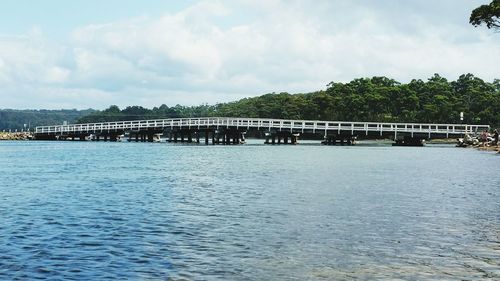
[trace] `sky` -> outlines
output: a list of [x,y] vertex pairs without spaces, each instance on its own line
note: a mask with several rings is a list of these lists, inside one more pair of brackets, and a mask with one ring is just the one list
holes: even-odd
[[213,104],[273,92],[303,93],[325,89],[328,82],[347,82],[360,77],[386,76],[405,83],[415,78],[426,80],[435,73],[454,81],[462,74],[471,73],[489,82],[500,77],[500,32],[481,27],[474,28],[467,22],[471,11],[490,0],[340,0],[234,0],[230,1],[96,0],[1,0],[0,5],[0,108],[29,109],[83,109],[88,108],[103,109],[115,104],[121,107],[132,105],[144,106]]

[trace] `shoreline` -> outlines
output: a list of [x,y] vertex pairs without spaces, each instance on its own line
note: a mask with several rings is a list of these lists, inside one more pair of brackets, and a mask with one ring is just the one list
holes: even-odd
[[500,153],[500,146],[477,146],[473,148],[477,148],[478,150],[487,151],[497,151],[495,152]]
[[7,141],[26,140],[31,140],[35,137],[34,136],[31,132],[0,132],[0,141]]
[[[23,141],[34,140],[34,134],[30,132],[0,132],[0,141]],[[474,148],[478,150],[485,151],[490,151],[500,153],[500,146],[485,146],[473,145],[469,145],[464,147],[457,147],[460,148]],[[427,144],[456,144],[456,139],[445,138],[443,139],[436,139],[428,141]]]

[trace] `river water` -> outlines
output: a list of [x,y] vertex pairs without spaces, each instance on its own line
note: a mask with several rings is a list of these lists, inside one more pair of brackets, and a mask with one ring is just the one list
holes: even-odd
[[266,146],[259,143],[234,146],[177,145],[162,143],[41,142],[0,142],[0,280],[52,279],[56,280],[386,280],[500,280],[500,155],[469,149],[460,149],[449,146],[395,147],[380,145],[362,145],[351,147],[308,145],[286,146]]

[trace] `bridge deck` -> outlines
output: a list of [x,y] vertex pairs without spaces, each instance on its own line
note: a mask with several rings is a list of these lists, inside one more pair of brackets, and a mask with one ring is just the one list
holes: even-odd
[[193,129],[206,129],[204,128],[216,129],[228,127],[242,129],[278,130],[282,131],[286,130],[294,132],[333,133],[367,133],[378,133],[381,135],[404,133],[409,134],[427,134],[429,138],[436,136],[454,136],[486,130],[491,128],[487,125],[445,124],[390,123],[364,122],[333,121],[299,120],[249,118],[210,117],[206,118],[190,118],[125,121],[79,124],[47,126],[42,126],[36,127],[35,134],[42,135],[46,135],[53,134],[57,135],[76,134],[95,133],[109,131],[131,131],[190,128]]

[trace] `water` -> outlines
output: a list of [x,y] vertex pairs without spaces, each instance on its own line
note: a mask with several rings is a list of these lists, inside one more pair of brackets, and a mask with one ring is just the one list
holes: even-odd
[[0,193],[0,280],[27,280],[40,279],[63,280],[379,280],[500,280],[500,156],[492,153],[446,146],[429,146],[421,148],[378,146],[333,147],[321,146],[275,146],[253,145],[234,146],[174,145],[161,143],[24,142],[0,142]]

